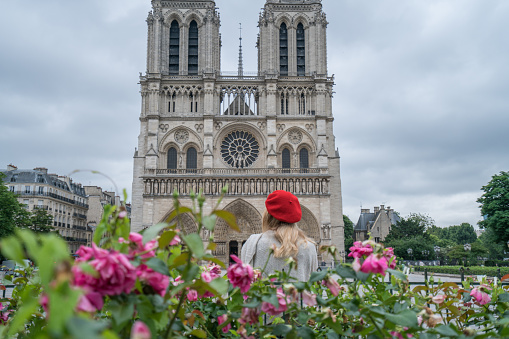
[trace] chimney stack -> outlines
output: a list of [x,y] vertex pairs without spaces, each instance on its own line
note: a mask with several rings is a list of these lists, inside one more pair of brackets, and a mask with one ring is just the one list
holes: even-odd
[[13,165],[14,164],[9,164],[7,167],[7,171],[13,171],[18,169],[17,166]]
[[48,172],[48,169],[43,167],[38,167],[33,169],[36,171],[39,171],[45,174],[49,173]]

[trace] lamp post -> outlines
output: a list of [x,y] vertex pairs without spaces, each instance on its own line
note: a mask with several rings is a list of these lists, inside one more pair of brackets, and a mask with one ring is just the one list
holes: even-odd
[[467,258],[467,253],[465,253],[471,250],[471,245],[468,243],[467,242],[464,246],[465,255],[464,260],[464,265],[467,266],[466,262]]
[[441,265],[441,261],[439,256],[440,252],[440,248],[441,249],[438,245],[435,245],[434,248],[435,253],[439,260],[439,264]]
[[408,248],[407,251],[407,252],[411,258],[411,260],[413,260],[413,256],[412,253],[413,255],[413,250],[412,248]]
[[428,251],[430,250],[422,250],[422,254],[425,259],[426,261],[430,252]]

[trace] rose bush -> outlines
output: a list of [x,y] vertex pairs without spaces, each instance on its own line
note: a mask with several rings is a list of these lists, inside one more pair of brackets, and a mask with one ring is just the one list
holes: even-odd
[[[38,274],[29,269],[21,277],[9,277],[16,286],[12,298],[0,300],[0,338],[144,338],[439,338],[509,338],[509,296],[506,287],[487,282],[477,286],[469,279],[462,284],[433,282],[412,288],[405,275],[396,269],[397,260],[392,250],[371,241],[357,242],[351,247],[349,256],[355,258],[352,265],[343,264],[331,269],[314,272],[306,283],[294,281],[289,274],[299,262],[288,260],[288,272],[277,272],[264,279],[262,273],[233,256],[234,264],[227,268],[210,253],[217,248],[212,239],[202,239],[202,230],[208,229],[212,235],[217,217],[222,218],[235,230],[239,230],[232,215],[218,209],[221,197],[210,215],[203,215],[204,196],[194,194],[192,207],[183,207],[175,195],[174,211],[168,218],[173,223],[155,225],[138,234],[130,231],[124,207],[106,207],[103,219],[97,228],[92,246],[79,249],[76,261],[72,262],[64,241],[53,235],[36,236],[28,231],[21,231],[14,237],[1,241],[3,255],[21,263],[24,258],[30,257],[39,268]],[[199,231],[193,234],[181,233],[180,219],[183,214],[192,215]],[[337,251],[334,247],[321,248],[324,255],[335,256]]]

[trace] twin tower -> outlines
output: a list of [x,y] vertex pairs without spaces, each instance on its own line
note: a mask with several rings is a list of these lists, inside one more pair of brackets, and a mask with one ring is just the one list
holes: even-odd
[[[334,80],[327,72],[326,16],[322,9],[321,0],[267,0],[259,17],[258,54],[258,71],[256,75],[244,75],[240,55],[238,72],[221,72],[221,49],[220,18],[214,1],[166,0],[152,0],[152,9],[147,18],[148,29],[147,72],[140,77],[142,102],[138,146],[134,156],[133,200],[132,219],[133,230],[140,230],[165,220],[173,210],[172,193],[177,189],[184,205],[190,204],[190,193],[202,189],[207,197],[206,209],[211,210],[224,185],[229,188],[221,207],[235,214],[241,233],[231,231],[224,222],[218,221],[213,235],[217,246],[214,254],[226,263],[230,254],[239,254],[243,244],[252,233],[261,233],[265,199],[272,191],[282,189],[294,193],[301,201],[303,216],[299,225],[318,245],[333,245],[344,252],[344,237],[339,154],[335,147],[333,128],[332,99]],[[184,217],[181,226],[183,232],[196,232],[197,226],[190,217]],[[205,229],[201,235],[206,242],[211,235]],[[319,261],[331,259],[319,257]]]

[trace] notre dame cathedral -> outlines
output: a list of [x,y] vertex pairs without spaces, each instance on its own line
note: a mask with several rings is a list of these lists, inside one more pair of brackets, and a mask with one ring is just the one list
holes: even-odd
[[[326,16],[322,9],[321,0],[267,0],[259,17],[258,54],[258,71],[256,75],[244,75],[240,53],[238,74],[227,75],[221,71],[221,48],[220,19],[214,0],[152,0],[152,9],[147,18],[148,29],[147,72],[140,77],[142,103],[138,147],[134,156],[133,201],[132,218],[133,230],[139,230],[165,220],[172,211],[172,192],[177,189],[184,205],[190,204],[189,194],[202,188],[207,197],[207,209],[211,210],[223,187],[229,186],[221,207],[235,214],[241,233],[233,231],[223,222],[219,220],[213,235],[218,246],[214,254],[224,262],[228,261],[229,254],[238,254],[244,241],[252,234],[261,232],[264,201],[270,192],[280,189],[295,193],[301,202],[303,215],[299,225],[318,245],[333,245],[344,252],[344,237],[339,154],[335,147],[333,128],[332,99],[334,80],[327,72]],[[183,228],[185,232],[197,231],[197,227],[191,218],[185,218]],[[207,242],[211,235],[205,230],[201,237]],[[318,257],[320,261],[331,259]]]

